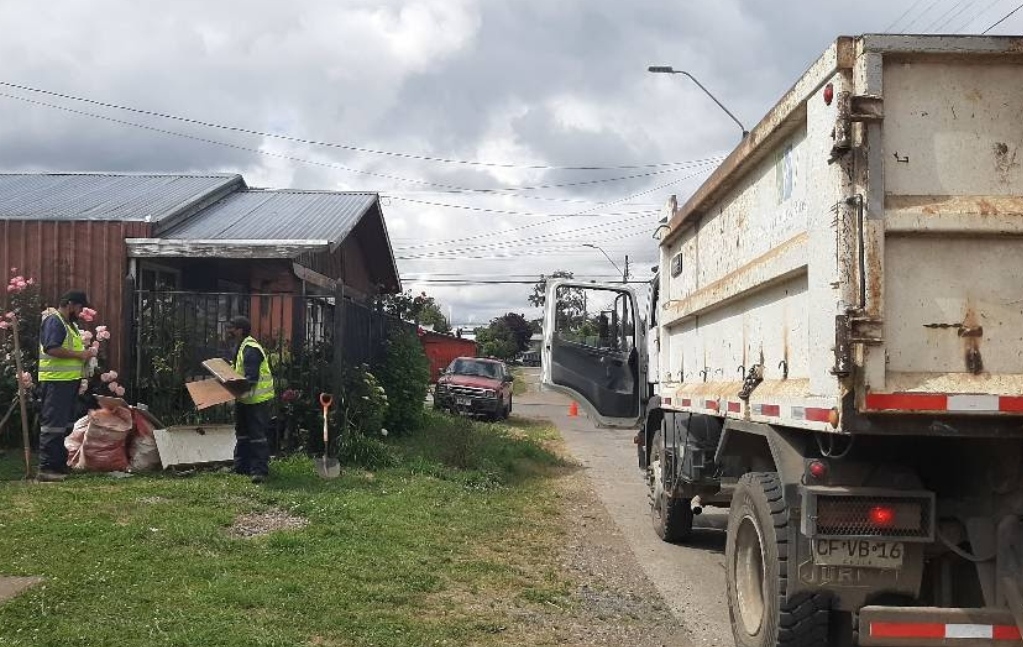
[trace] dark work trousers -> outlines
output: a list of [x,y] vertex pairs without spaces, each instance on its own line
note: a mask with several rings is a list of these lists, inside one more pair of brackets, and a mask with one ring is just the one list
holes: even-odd
[[62,473],[67,472],[67,452],[63,441],[71,430],[77,405],[77,397],[80,380],[72,381],[45,381],[40,383],[41,399],[40,451],[39,471]]
[[267,476],[269,456],[268,434],[270,423],[270,401],[262,403],[249,405],[236,402],[235,413],[236,444],[234,454],[234,472],[254,476]]

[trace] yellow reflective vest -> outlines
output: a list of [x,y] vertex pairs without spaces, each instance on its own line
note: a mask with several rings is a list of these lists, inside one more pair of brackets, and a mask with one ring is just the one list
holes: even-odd
[[238,398],[238,402],[242,404],[257,404],[274,399],[274,385],[267,354],[258,342],[249,335],[240,344],[235,358],[234,369],[237,373],[244,375],[244,350],[250,347],[258,349],[261,353],[263,358],[259,368],[259,378],[256,384],[245,394]]
[[[46,353],[41,343],[40,345],[38,363],[38,382],[63,382],[80,380],[83,376],[85,363],[79,359],[57,358]],[[57,316],[66,329],[66,334],[61,347],[67,350],[81,352],[85,349],[80,332],[76,325],[68,322],[58,312],[48,316]]]

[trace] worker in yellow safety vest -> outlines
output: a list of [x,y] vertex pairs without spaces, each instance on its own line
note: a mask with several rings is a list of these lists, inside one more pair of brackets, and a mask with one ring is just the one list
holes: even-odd
[[85,364],[97,354],[96,349],[86,348],[76,323],[80,314],[88,305],[86,293],[74,289],[63,295],[58,304],[58,309],[45,316],[41,324],[39,336],[38,379],[41,395],[41,417],[39,451],[39,467],[37,481],[59,481],[65,479],[68,469],[64,439],[70,431],[75,417],[79,385],[84,373]]
[[268,476],[270,415],[271,403],[274,398],[274,384],[267,353],[251,335],[251,324],[248,318],[238,315],[227,323],[227,334],[237,344],[231,357],[234,370],[246,378],[250,389],[236,399],[235,418],[236,443],[234,454],[234,471],[251,477],[252,483],[263,483]]

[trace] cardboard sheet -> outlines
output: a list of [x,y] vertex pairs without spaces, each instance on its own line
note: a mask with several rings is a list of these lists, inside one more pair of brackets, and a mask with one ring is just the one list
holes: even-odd
[[245,382],[244,376],[236,372],[232,366],[222,358],[212,358],[202,362],[202,366],[212,375],[222,383]]
[[200,410],[213,406],[233,401],[236,397],[236,393],[226,387],[216,378],[208,378],[202,380],[186,383],[186,387],[197,409]]
[[212,358],[202,362],[202,366],[214,377],[186,383],[186,387],[198,410],[233,401],[249,389],[248,383],[243,376],[236,372],[231,365],[221,358]]

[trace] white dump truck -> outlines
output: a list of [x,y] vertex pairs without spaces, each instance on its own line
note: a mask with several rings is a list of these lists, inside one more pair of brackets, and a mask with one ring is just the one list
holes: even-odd
[[693,531],[693,517],[705,505],[730,506],[726,545],[727,600],[736,645],[1023,645],[1023,89],[1023,38],[867,35],[838,38],[683,205],[670,201],[656,234],[661,258],[645,317],[628,286],[553,281],[546,296],[543,382],[568,394],[603,426],[638,429],[639,461],[649,480],[654,530],[665,540],[684,543]]

